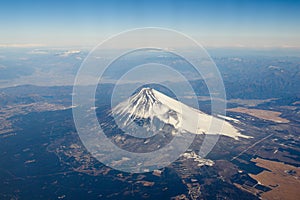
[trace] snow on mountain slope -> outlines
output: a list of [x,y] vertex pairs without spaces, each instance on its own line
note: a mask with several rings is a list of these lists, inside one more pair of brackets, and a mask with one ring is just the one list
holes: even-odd
[[[162,124],[172,125],[177,132],[181,134],[187,132],[195,134],[218,134],[230,137],[236,139],[240,137],[245,138],[250,138],[250,137],[242,134],[233,126],[225,120],[209,115],[199,110],[190,107],[151,88],[144,88],[123,102],[122,102],[112,109],[112,112],[117,120],[122,124],[122,128],[130,126],[135,122],[142,119],[147,121],[146,126],[148,129],[153,131],[162,129]],[[158,126],[156,121],[160,121],[160,125]],[[212,125],[210,130],[211,123]]]

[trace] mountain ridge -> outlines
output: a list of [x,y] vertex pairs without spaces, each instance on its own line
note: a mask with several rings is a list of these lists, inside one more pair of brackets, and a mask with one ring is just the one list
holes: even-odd
[[[251,138],[240,133],[240,131],[228,122],[222,119],[207,114],[201,111],[186,105],[154,89],[147,87],[142,89],[126,100],[120,103],[111,110],[119,126],[125,129],[137,122],[143,120],[139,125],[147,129],[147,131],[158,131],[163,129],[164,125],[171,125],[174,129],[171,134],[183,134],[187,132],[194,134],[207,134],[216,135],[218,134],[230,137],[237,140],[240,138]],[[215,130],[220,130],[220,132],[216,132]],[[210,127],[213,122],[212,128]]]

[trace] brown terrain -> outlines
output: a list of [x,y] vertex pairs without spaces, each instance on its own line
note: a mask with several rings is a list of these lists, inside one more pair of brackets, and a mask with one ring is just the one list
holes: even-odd
[[272,121],[278,123],[287,123],[290,121],[286,119],[285,119],[281,117],[280,118],[281,112],[265,110],[257,109],[251,109],[240,107],[235,107],[237,108],[233,108],[227,109],[227,111],[241,113],[247,114],[261,119]]
[[259,158],[250,160],[257,163],[255,164],[260,167],[265,168],[266,170],[256,175],[250,174],[249,175],[263,185],[271,188],[272,190],[266,192],[261,194],[262,199],[281,199],[292,200],[299,199],[300,195],[300,189],[299,191],[300,185],[300,169],[296,167],[291,165],[285,164],[281,162],[272,161]]

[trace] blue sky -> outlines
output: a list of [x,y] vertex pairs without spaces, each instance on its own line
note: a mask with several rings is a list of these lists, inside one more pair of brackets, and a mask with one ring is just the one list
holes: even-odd
[[300,47],[300,1],[277,0],[221,1],[154,1],[62,1],[11,1],[0,2],[0,45],[22,45],[40,44],[50,46],[94,45],[111,35],[128,29],[153,26],[174,29],[190,35],[205,46],[274,47]]

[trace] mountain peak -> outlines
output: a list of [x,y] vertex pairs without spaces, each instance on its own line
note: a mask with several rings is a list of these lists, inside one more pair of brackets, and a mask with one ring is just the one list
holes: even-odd
[[[121,127],[126,129],[137,122],[148,130],[156,131],[162,129],[166,125],[173,127],[172,133],[183,133],[187,132],[195,134],[220,134],[237,139],[240,137],[248,138],[248,136],[243,135],[234,127],[228,122],[224,120],[207,114],[201,111],[188,106],[156,90],[148,87],[145,87],[125,101],[122,102],[112,109],[115,119]],[[210,126],[213,121],[217,127],[218,126],[222,128],[213,128],[216,130],[222,129],[220,132],[211,132]]]
[[151,92],[153,89],[149,87],[145,87],[141,89],[140,92],[148,92],[146,91],[150,92],[149,91]]
[[157,118],[165,123],[170,124],[172,120],[173,126],[179,123],[179,118],[178,114],[177,109],[171,108],[165,100],[171,98],[159,92],[154,89],[146,87],[148,88],[143,88],[137,93],[132,96],[127,100],[121,103],[115,107],[112,111],[119,120],[121,120],[123,125],[126,126],[130,124],[134,121],[142,119],[148,120],[150,124]]
[[143,88],[137,93],[130,98],[130,102],[134,104],[152,104],[158,101],[159,100],[155,97],[154,90],[154,89],[147,87],[145,88]]

